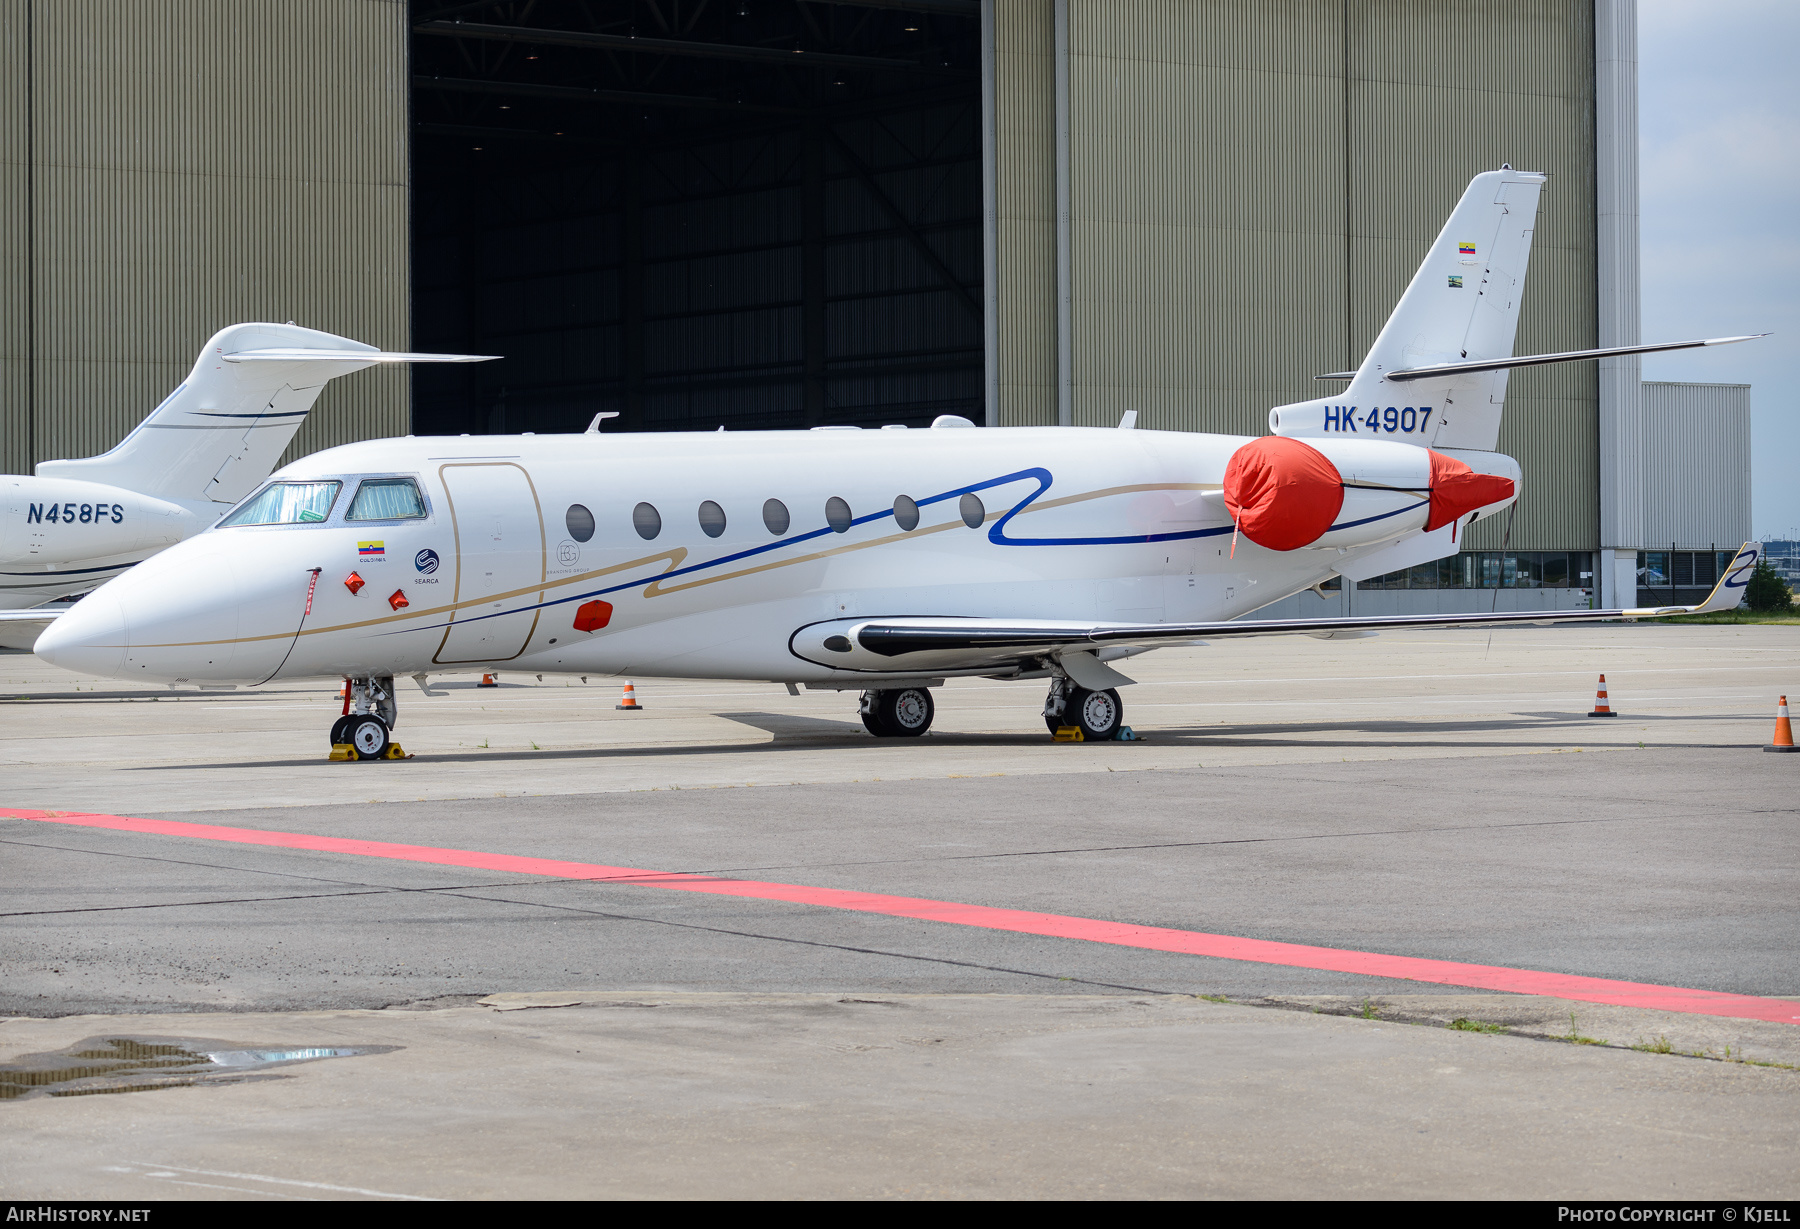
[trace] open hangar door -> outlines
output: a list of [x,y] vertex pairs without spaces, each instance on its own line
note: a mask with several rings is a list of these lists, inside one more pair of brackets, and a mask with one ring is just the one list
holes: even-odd
[[598,412],[618,412],[613,430],[696,430],[925,423],[946,412],[982,421],[980,15],[976,0],[841,4],[793,0],[518,0],[460,4],[415,0],[412,11],[413,343],[419,349],[504,355],[500,362],[414,372],[414,433],[580,432]]

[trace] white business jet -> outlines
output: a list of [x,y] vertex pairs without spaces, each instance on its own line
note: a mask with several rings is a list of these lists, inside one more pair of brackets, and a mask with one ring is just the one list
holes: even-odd
[[0,647],[30,647],[38,634],[66,608],[53,599],[85,593],[158,551],[205,530],[266,478],[330,379],[379,363],[482,361],[482,356],[391,353],[339,336],[289,324],[245,323],[222,329],[207,342],[188,377],[119,444],[101,457],[40,462],[34,476],[0,476]]
[[600,434],[484,437],[391,439],[333,448],[287,466],[207,533],[170,549],[95,592],[42,636],[36,653],[61,667],[109,677],[243,685],[297,677],[348,677],[351,702],[330,738],[368,760],[390,753],[395,676],[484,671],[736,678],[862,692],[862,720],[876,736],[921,735],[933,720],[932,688],[954,676],[1048,680],[1047,726],[1105,740],[1120,731],[1124,658],[1161,646],[1265,634],[1361,635],[1384,628],[1645,617],[1735,606],[1759,549],[1746,544],[1706,604],[1652,609],[1255,621],[1237,617],[1338,575],[1353,581],[1450,555],[1467,526],[1518,499],[1519,464],[1495,451],[1509,367],[1660,349],[1656,345],[1511,358],[1519,301],[1542,176],[1505,169],[1476,176],[1363,365],[1341,395],[1274,409],[1265,438],[1137,430],[1052,428],[972,429],[966,419],[940,418],[932,428],[683,434]]

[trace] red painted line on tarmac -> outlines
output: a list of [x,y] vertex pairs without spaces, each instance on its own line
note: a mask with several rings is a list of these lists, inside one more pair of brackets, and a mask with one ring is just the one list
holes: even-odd
[[659,871],[475,851],[98,814],[0,808],[0,817],[138,833],[330,853],[530,875],[786,902],[1032,935],[1072,939],[1149,950],[1668,1011],[1789,1023],[1800,1021],[1800,1003],[1760,997],[1556,973],[1321,947],[894,895]]

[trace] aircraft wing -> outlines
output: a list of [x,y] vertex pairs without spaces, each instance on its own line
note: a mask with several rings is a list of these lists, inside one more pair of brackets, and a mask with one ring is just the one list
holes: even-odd
[[30,650],[41,633],[70,606],[59,604],[54,606],[15,610],[0,611],[0,648]]
[[1525,625],[1661,617],[1735,609],[1761,553],[1760,544],[1745,543],[1704,602],[1694,605],[1598,610],[1535,611],[1458,614],[1140,624],[992,618],[920,617],[838,619],[801,628],[790,641],[791,651],[805,660],[847,671],[867,671],[910,676],[1042,668],[1058,663],[1081,686],[1104,688],[1132,681],[1105,664],[1104,658],[1115,659],[1154,647],[1236,637],[1303,634],[1323,638],[1358,638],[1391,629]]

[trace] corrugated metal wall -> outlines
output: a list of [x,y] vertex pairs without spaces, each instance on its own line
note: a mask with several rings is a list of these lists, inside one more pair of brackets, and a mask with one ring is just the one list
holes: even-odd
[[[1347,5],[1353,226],[1352,307],[1353,361],[1360,361],[1473,173],[1505,163],[1550,175],[1540,203],[1515,353],[1539,353],[1597,346],[1593,118],[1593,16],[1591,0],[1353,0]],[[1518,550],[1598,547],[1598,391],[1596,366],[1585,363],[1524,370],[1511,375],[1498,448],[1521,461],[1526,480],[1508,544]],[[1499,549],[1509,518],[1494,517],[1471,530],[1466,549]]]
[[25,358],[29,343],[27,303],[31,292],[28,258],[31,215],[28,204],[28,128],[30,75],[26,53],[27,11],[23,0],[7,0],[0,4],[0,346],[0,473],[29,472],[30,415],[28,370]]
[[1643,541],[1646,549],[1733,548],[1751,538],[1751,386],[1736,384],[1645,382],[1642,386],[1643,496]]
[[[1548,172],[1518,343],[1522,351],[1591,347],[1595,335],[1592,0],[1141,0],[1130,5],[1070,0],[1071,217],[1074,411],[1077,424],[1110,425],[1134,408],[1143,427],[1264,434],[1269,407],[1321,395],[1313,375],[1359,362],[1471,175],[1503,163]],[[1054,158],[1051,2],[997,4],[996,41],[1002,423],[1054,422]],[[1528,491],[1510,537],[1514,549],[1588,549],[1597,545],[1597,394],[1592,367],[1578,365],[1515,374],[1500,446],[1524,463]],[[1478,526],[1469,546],[1497,548],[1504,526]]]
[[1056,424],[1056,249],[1053,0],[989,0],[994,4],[995,134],[999,421],[1003,425]]
[[[9,226],[0,257],[0,358],[7,413],[0,472],[27,472],[38,460],[89,455],[107,450],[184,377],[206,339],[224,325],[247,320],[291,320],[393,349],[409,345],[406,8],[394,0],[0,0],[6,83],[0,89],[0,185]],[[404,370],[362,372],[330,385],[288,454],[297,456],[338,442],[406,432],[409,406]]]

